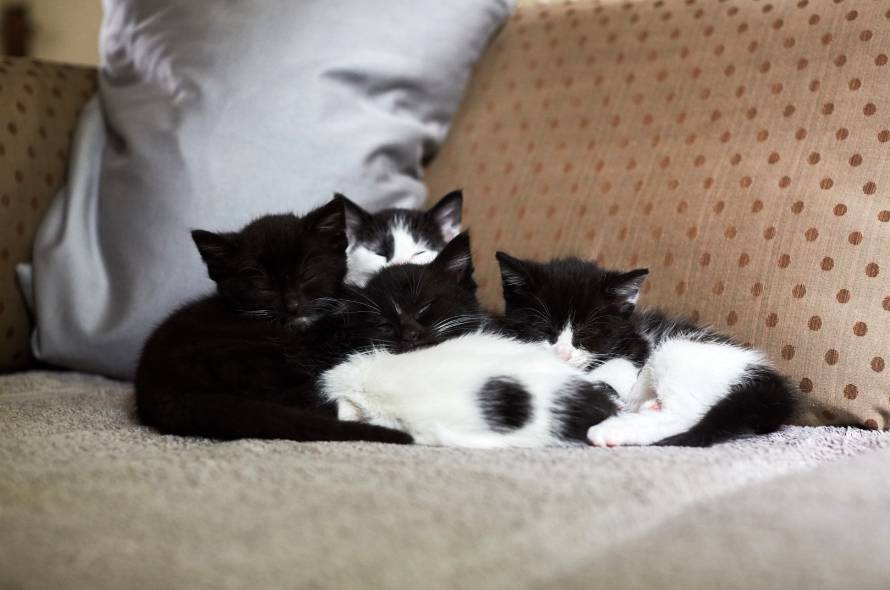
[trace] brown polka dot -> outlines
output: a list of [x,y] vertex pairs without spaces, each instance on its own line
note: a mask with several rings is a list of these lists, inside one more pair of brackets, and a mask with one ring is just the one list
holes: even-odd
[[863,426],[867,429],[872,430],[878,430],[879,428],[878,424],[876,420],[869,418],[871,419],[867,419],[863,422]]
[[803,210],[805,205],[804,205],[803,201],[796,201],[791,205],[791,209],[792,213],[797,214],[801,213]]
[[832,179],[828,177],[824,177],[820,182],[820,188],[824,190],[828,190],[831,189],[834,183]]
[[762,200],[758,199],[757,199],[752,203],[751,212],[753,213],[757,213],[762,210],[764,205]]
[[777,231],[775,227],[773,226],[769,226],[771,227],[768,227],[764,230],[763,235],[766,240],[769,240],[773,239],[776,235]]
[[724,236],[728,239],[733,239],[737,234],[737,229],[732,225],[731,225],[726,228],[724,232]]
[[813,383],[809,378],[803,377],[799,383],[799,388],[802,392],[807,393],[811,392],[813,389]]
[[877,107],[872,103],[868,103],[864,106],[863,111],[863,113],[867,116],[871,116],[875,114],[877,110]]
[[736,324],[738,320],[738,314],[734,311],[730,311],[728,314],[726,319],[727,325],[732,326]]
[[818,315],[814,315],[809,319],[807,324],[809,329],[813,331],[817,331],[821,329],[822,325],[822,320]]
[[765,323],[767,327],[775,327],[778,323],[779,319],[777,314],[771,311],[766,318]]
[[795,348],[790,344],[782,347],[781,352],[782,359],[789,360],[793,359],[795,352]]
[[848,236],[848,242],[852,245],[860,245],[863,239],[863,234],[858,231],[853,231]]
[[877,137],[880,143],[885,143],[889,141],[890,141],[890,130],[885,129],[879,132]]
[[846,289],[840,289],[836,295],[836,299],[839,303],[844,304],[850,301],[851,297],[850,291]]
[[754,297],[756,297],[760,296],[763,292],[763,284],[758,282],[753,285],[752,284],[751,293]]
[[724,288],[725,288],[724,284],[722,281],[718,281],[713,285],[712,289],[712,293],[715,295],[720,295],[724,292]]
[[687,286],[685,281],[679,281],[675,286],[675,293],[678,295],[683,295],[686,291],[686,286]]
[[890,210],[883,210],[878,213],[878,220],[882,222],[886,222],[890,221]]
[[853,154],[849,160],[850,167],[851,166],[856,167],[860,165],[861,165],[863,160],[861,155],[857,153],[858,154]]
[[883,66],[887,64],[888,60],[888,58],[886,54],[881,54],[877,55],[874,61],[876,65],[881,66]]
[[849,135],[849,130],[845,128],[840,128],[836,131],[835,135],[837,140],[842,141],[846,139]]
[[852,384],[847,384],[844,388],[843,392],[846,399],[853,400],[857,398],[858,394],[858,389],[856,385]]
[[867,195],[871,195],[875,193],[877,188],[875,182],[869,181],[863,185],[863,193]]
[[778,184],[780,188],[786,188],[791,185],[791,178],[787,176],[784,176],[780,179]]
[[873,278],[878,276],[879,272],[879,264],[873,262],[866,265],[865,272],[867,277]]
[[877,356],[871,359],[870,365],[873,371],[878,373],[883,371],[885,367],[885,360],[881,357]]
[[837,364],[840,355],[837,350],[833,349],[829,349],[824,356],[825,362],[829,365],[833,365]]
[[814,165],[818,163],[821,159],[821,155],[817,152],[811,152],[807,158],[807,162],[812,165]]
[[827,256],[822,259],[820,266],[823,271],[831,271],[834,266],[834,262],[832,258]]
[[806,287],[802,284],[798,284],[792,289],[792,293],[793,297],[798,299],[803,298],[806,294]]
[[738,266],[743,268],[747,266],[749,264],[750,260],[750,256],[746,253],[741,253],[738,259]]
[[868,329],[866,323],[861,321],[855,323],[853,327],[853,333],[857,336],[862,336],[866,335]]
[[810,228],[804,233],[806,241],[815,241],[818,237],[819,233],[816,228]]
[[702,253],[702,254],[699,259],[699,264],[704,267],[708,266],[709,265],[711,260],[711,255],[707,252]]
[[846,205],[842,203],[837,203],[839,204],[836,204],[833,210],[834,215],[838,216],[842,216],[846,214],[847,210],[847,206]]
[[786,268],[790,265],[791,259],[790,255],[786,253],[779,256],[777,264],[780,268]]

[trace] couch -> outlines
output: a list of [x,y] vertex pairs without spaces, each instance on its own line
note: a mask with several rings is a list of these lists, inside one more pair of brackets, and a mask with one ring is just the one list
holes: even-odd
[[39,218],[62,184],[78,113],[94,91],[95,70],[6,58],[0,69],[0,340],[0,576],[3,588],[349,588],[561,587],[778,588],[889,588],[890,400],[884,361],[890,357],[890,176],[884,164],[890,154],[890,10],[869,0],[741,1],[665,0],[622,3],[607,1],[521,4],[485,56],[445,145],[426,173],[431,196],[464,187],[483,300],[492,307],[500,305],[494,249],[532,257],[578,254],[612,266],[651,268],[642,303],[692,315],[761,348],[798,383],[805,400],[795,424],[771,436],[745,439],[707,449],[652,448],[479,451],[363,444],[244,440],[224,443],[158,435],[135,422],[131,384],[41,366],[28,355],[29,320],[13,277],[14,263],[27,260]]

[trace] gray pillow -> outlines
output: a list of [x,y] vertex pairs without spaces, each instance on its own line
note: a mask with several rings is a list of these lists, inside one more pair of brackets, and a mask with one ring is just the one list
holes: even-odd
[[261,214],[286,211],[305,212],[340,191],[368,209],[421,205],[427,196],[421,180],[422,166],[442,142],[475,62],[512,8],[512,0],[262,0],[104,0],[105,19],[101,36],[100,117],[97,108],[88,109],[79,133],[69,185],[48,213],[35,242],[33,274],[22,288],[32,295],[37,322],[33,343],[37,357],[52,363],[129,379],[146,336],[174,307],[213,288],[187,232],[191,227],[233,231]]

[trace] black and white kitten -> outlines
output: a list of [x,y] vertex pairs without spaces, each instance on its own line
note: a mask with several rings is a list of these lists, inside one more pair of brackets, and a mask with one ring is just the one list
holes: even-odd
[[363,440],[402,443],[411,443],[411,437],[399,431],[337,420],[336,408],[319,395],[315,382],[320,372],[338,362],[349,349],[351,333],[338,309],[346,267],[346,241],[343,203],[335,200],[301,218],[293,215],[271,215],[255,220],[239,232],[218,233],[196,230],[191,234],[216,288],[216,293],[186,305],[166,319],[146,342],[134,380],[139,420],[165,433],[226,439],[259,438],[303,440]]
[[648,270],[640,269],[622,273],[603,269],[593,263],[574,258],[542,263],[519,260],[501,252],[496,254],[500,264],[508,325],[511,332],[529,342],[539,342],[572,366],[588,371],[590,379],[601,379],[613,385],[623,403],[623,412],[589,428],[588,439],[597,446],[644,445],[648,444],[706,446],[746,434],[763,434],[775,431],[794,414],[796,391],[786,378],[777,372],[761,352],[739,343],[729,337],[680,318],[673,318],[656,311],[638,311],[635,306]]
[[612,388],[601,382],[593,382],[584,371],[567,365],[542,347],[495,333],[476,302],[468,235],[460,233],[427,267],[413,264],[391,266],[378,272],[364,289],[353,290],[355,312],[366,314],[364,340],[373,344],[369,349],[356,353],[321,376],[320,387],[328,399],[337,403],[340,419],[357,420],[409,432],[419,444],[483,448],[549,446],[584,442],[588,428],[617,412]]
[[370,213],[344,196],[336,195],[345,203],[347,235],[348,239],[346,283],[363,287],[370,277],[380,269],[390,265],[411,263],[416,264],[426,264],[433,260],[451,239],[460,232],[462,205],[462,192],[458,190],[445,195],[427,211],[394,208]]

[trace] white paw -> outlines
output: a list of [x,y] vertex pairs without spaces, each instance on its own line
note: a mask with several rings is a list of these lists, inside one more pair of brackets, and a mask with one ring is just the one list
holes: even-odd
[[654,411],[659,412],[663,410],[662,404],[660,399],[656,398],[652,398],[644,402],[640,407],[640,411]]
[[590,428],[587,433],[587,438],[592,445],[598,447],[611,447],[635,445],[640,444],[638,433],[638,429],[634,427],[633,421],[623,420],[624,416],[616,416],[608,419]]

